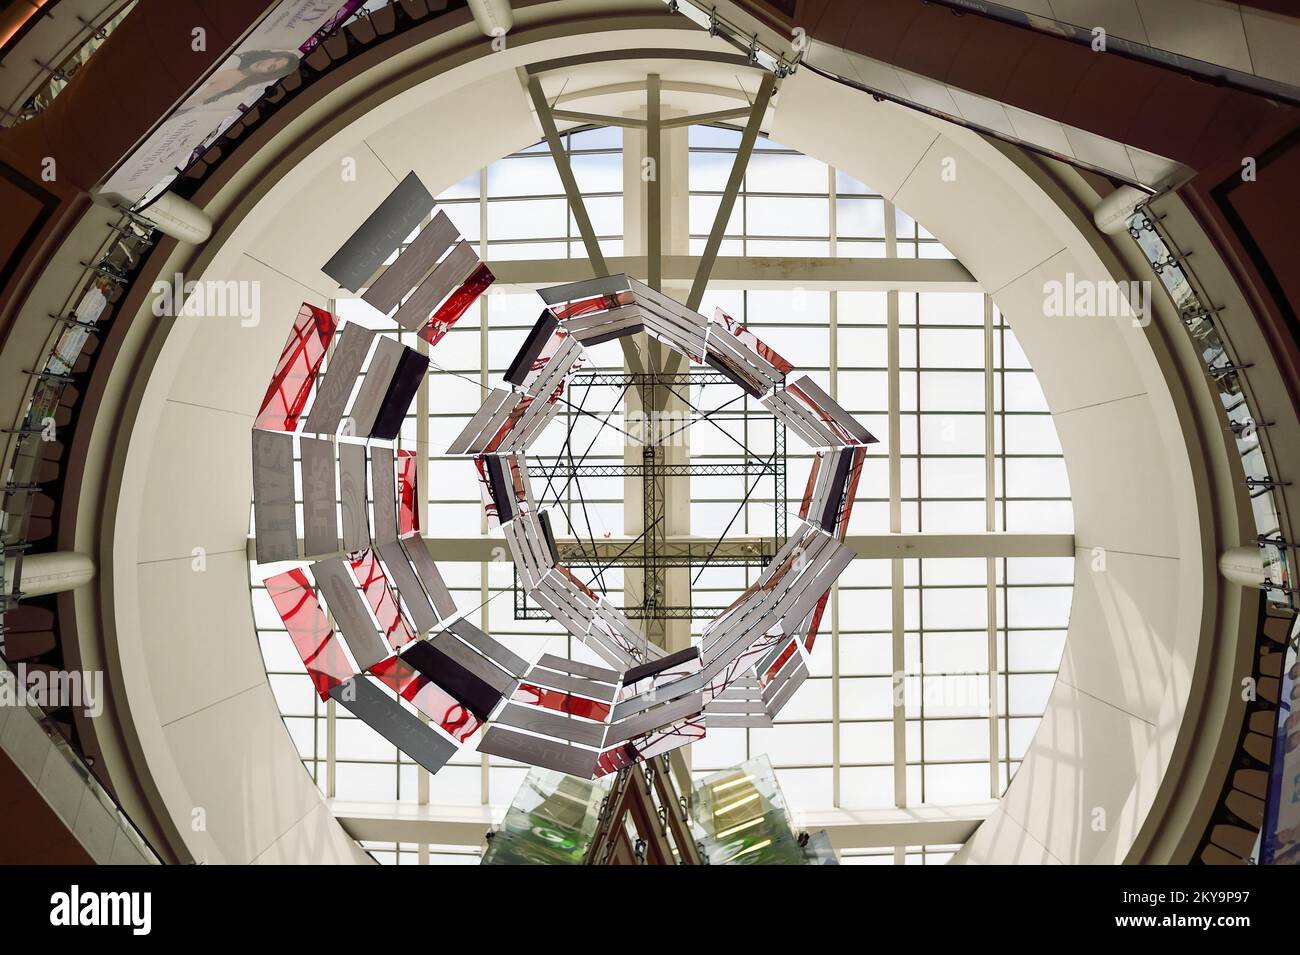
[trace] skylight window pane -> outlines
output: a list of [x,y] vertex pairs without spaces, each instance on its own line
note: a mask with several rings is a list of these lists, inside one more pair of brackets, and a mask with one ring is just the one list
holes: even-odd
[[564,189],[553,159],[548,155],[505,159],[489,165],[487,172],[487,188],[489,197],[552,195],[563,195]]
[[829,180],[826,165],[807,156],[783,154],[755,154],[747,167],[744,185],[746,192],[801,193],[813,193],[826,194]]
[[488,203],[488,231],[490,240],[506,240],[539,237],[567,236],[566,228],[567,202],[563,199],[522,199],[518,200],[495,201]]
[[795,198],[760,196],[746,196],[745,201],[745,223],[750,236],[827,236],[829,232],[829,204],[826,198]]
[[837,232],[840,237],[873,238],[883,239],[885,235],[884,199],[850,197],[836,199],[836,220]]

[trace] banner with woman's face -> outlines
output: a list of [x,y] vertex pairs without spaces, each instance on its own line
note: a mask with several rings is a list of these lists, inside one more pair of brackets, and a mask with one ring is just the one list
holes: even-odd
[[317,45],[321,36],[335,28],[363,4],[364,0],[283,0],[249,33],[237,49],[217,66],[202,82],[111,175],[100,191],[117,195],[134,204],[162,180],[187,166],[196,150],[219,135],[269,88],[297,68],[300,59]]

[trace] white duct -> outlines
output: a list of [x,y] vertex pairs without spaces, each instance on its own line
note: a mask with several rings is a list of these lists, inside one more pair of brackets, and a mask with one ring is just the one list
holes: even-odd
[[1122,186],[1101,200],[1093,210],[1094,222],[1099,230],[1108,235],[1122,234],[1128,227],[1128,221],[1137,205],[1149,197],[1147,193],[1130,186]]
[[200,244],[210,237],[213,226],[212,221],[204,211],[192,203],[170,192],[165,192],[139,213],[140,217],[152,222],[164,234],[188,244]]
[[95,575],[95,562],[88,556],[73,552],[54,552],[25,555],[22,562],[20,588],[26,598],[68,591],[88,583]]
[[1229,549],[1220,556],[1218,569],[1226,580],[1246,587],[1263,588],[1265,580],[1265,570],[1260,548],[1256,545],[1247,545]]
[[469,0],[469,6],[475,21],[482,33],[489,37],[504,36],[513,27],[513,12],[508,0]]

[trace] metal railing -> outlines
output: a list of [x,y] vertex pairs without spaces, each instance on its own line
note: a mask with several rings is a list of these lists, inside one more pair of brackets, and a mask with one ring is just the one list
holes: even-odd
[[135,7],[137,0],[126,0],[117,9],[97,24],[78,18],[85,28],[73,41],[72,49],[57,63],[51,64],[35,61],[44,69],[43,77],[33,91],[20,103],[13,104],[14,109],[0,111],[0,126],[15,126],[30,119],[44,111],[65,88],[76,73],[92,56]]
[[1293,554],[1298,546],[1292,536],[1284,494],[1286,483],[1278,473],[1266,431],[1268,423],[1250,386],[1247,371],[1250,365],[1239,360],[1218,314],[1223,310],[1213,304],[1187,264],[1188,255],[1182,252],[1161,225],[1160,218],[1144,203],[1129,220],[1129,232],[1177,308],[1184,327],[1196,347],[1217,394],[1240,457],[1256,527],[1256,541],[1261,552],[1265,578],[1264,589],[1270,603],[1294,610],[1299,606],[1291,570]]

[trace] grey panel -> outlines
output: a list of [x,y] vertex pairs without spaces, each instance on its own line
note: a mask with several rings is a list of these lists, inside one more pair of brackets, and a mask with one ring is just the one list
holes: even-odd
[[511,726],[568,741],[599,748],[603,744],[606,728],[604,724],[582,720],[552,712],[508,703],[493,719],[493,724]]
[[356,584],[348,572],[342,557],[314,563],[311,567],[312,573],[324,597],[329,610],[344,638],[359,668],[363,670],[387,658],[390,654],[363,602]]
[[348,324],[342,330],[333,351],[329,355],[328,367],[317,387],[317,393],[304,429],[320,434],[335,434],[376,333],[360,325]]
[[671,725],[681,719],[700,712],[703,706],[703,695],[699,693],[678,699],[610,726],[606,742],[608,747]]
[[401,539],[401,544],[410,559],[414,569],[440,618],[445,619],[456,614],[456,607],[439,571],[424,542],[417,535]]
[[577,694],[604,702],[613,702],[616,692],[615,687],[533,666],[524,677],[525,681],[547,687]]
[[388,392],[391,381],[405,350],[399,342],[389,338],[380,338],[349,417],[353,426],[348,433],[358,437],[369,437],[379,411]]
[[528,668],[527,662],[512,652],[498,641],[490,637],[476,626],[464,618],[459,618],[447,627],[460,638],[517,678],[521,678]]
[[344,551],[355,552],[369,547],[370,540],[367,504],[366,455],[365,446],[351,443],[339,443],[338,448],[343,541]]
[[412,171],[384,200],[321,269],[344,288],[356,292],[370,279],[382,264],[419,225],[433,208],[435,200]]
[[457,746],[440,735],[364,676],[358,676],[331,689],[331,696],[351,712],[430,773],[436,773],[457,751]]
[[583,778],[591,778],[595,770],[598,754],[593,751],[565,745],[539,737],[533,737],[492,725],[484,735],[478,747],[478,751]]
[[712,701],[704,710],[711,716],[715,714],[764,714],[762,700],[738,701],[719,700]]
[[259,563],[298,559],[294,482],[293,437],[289,434],[252,430],[252,460],[256,533],[256,555]]
[[413,570],[405,552],[397,541],[393,540],[378,547],[378,553],[387,569],[390,581],[405,603],[416,627],[422,633],[427,633],[438,625],[438,617]]
[[386,315],[394,309],[402,297],[424,277],[443,254],[460,236],[459,231],[441,209],[416,238],[366,291],[362,299]]
[[538,660],[538,665],[547,667],[551,669],[611,684],[617,684],[620,679],[619,672],[612,670],[590,665],[549,654],[545,654]]
[[401,326],[412,331],[417,331],[428,321],[437,305],[463,281],[479,261],[473,247],[467,242],[461,241],[424,280],[410,297],[398,310],[393,319]]
[[623,291],[629,288],[628,277],[622,273],[618,274],[554,286],[538,290],[539,297],[548,305]]
[[448,448],[448,454],[461,454],[466,452],[475,438],[480,435],[487,423],[514,393],[509,389],[492,389],[484,399],[483,403],[460,433]]
[[755,714],[739,715],[706,713],[705,722],[708,729],[737,728],[768,728],[773,726],[771,718],[764,714]]
[[303,436],[300,440],[303,493],[304,539],[304,556],[319,557],[339,551],[337,504],[338,496],[334,445],[328,440]]
[[373,539],[376,546],[397,541],[397,526],[396,475],[393,450],[387,447],[376,446],[371,448],[371,490],[374,518],[374,532]]
[[839,424],[864,443],[876,443],[877,441],[854,417],[822,389],[809,376],[804,376],[793,383],[821,406]]
[[779,692],[768,701],[767,708],[770,715],[775,715],[783,708],[794,693],[808,677],[807,667],[801,667],[784,685]]
[[433,638],[432,645],[502,695],[507,696],[512,694],[517,682],[507,674],[476,651],[471,649],[448,631],[444,631]]

